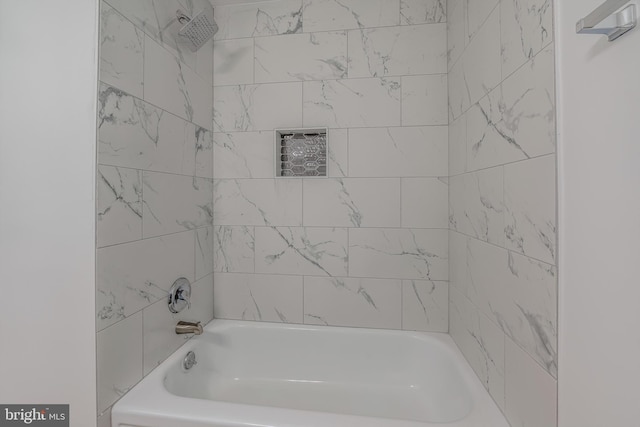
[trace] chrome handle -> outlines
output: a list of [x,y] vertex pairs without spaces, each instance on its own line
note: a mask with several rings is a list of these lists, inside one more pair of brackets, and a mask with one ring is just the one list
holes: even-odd
[[203,332],[203,325],[199,322],[193,322],[179,321],[175,329],[176,334],[192,334],[201,335]]
[[607,35],[609,41],[613,41],[621,36],[635,27],[637,23],[636,8],[635,4],[630,5],[616,13],[615,12],[631,0],[608,0],[587,16],[576,23],[576,32],[579,34],[600,34]]

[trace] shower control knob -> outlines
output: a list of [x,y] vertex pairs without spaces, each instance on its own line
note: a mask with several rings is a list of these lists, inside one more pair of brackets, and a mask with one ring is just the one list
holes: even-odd
[[177,313],[181,312],[185,308],[191,307],[190,306],[191,286],[189,280],[185,278],[178,278],[173,284],[169,292],[169,297],[168,304],[169,310],[173,313]]

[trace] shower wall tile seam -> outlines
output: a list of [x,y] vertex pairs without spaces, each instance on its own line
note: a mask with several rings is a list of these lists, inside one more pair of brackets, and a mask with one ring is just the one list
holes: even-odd
[[557,152],[553,151],[548,153],[538,155],[527,158],[516,160],[510,162],[500,163],[495,165],[482,168],[474,169],[448,176],[452,178],[461,177],[467,175],[499,168],[503,168],[504,166],[513,165],[526,162],[532,160],[542,159],[543,158],[552,156],[556,156]]
[[104,85],[115,89],[124,94],[148,105],[152,107],[176,118],[182,121],[190,124],[198,128],[201,128],[213,133],[214,131],[213,125],[211,129],[209,129],[204,127],[196,123],[176,114],[169,111],[143,98],[138,97],[132,94],[113,85],[100,80],[100,83]]
[[[397,79],[405,77],[436,76],[446,76],[449,74],[445,72],[438,72],[436,73],[426,73],[404,74],[387,74],[379,76],[366,76],[334,78],[304,79],[289,80],[247,83],[239,84],[231,84],[215,85],[214,88],[226,88],[242,86],[276,85],[297,83],[320,82],[324,81],[329,82],[364,80],[374,80]],[[414,127],[420,125],[403,125],[407,127]],[[441,125],[423,125],[426,126],[443,126]],[[398,126],[390,126],[393,127],[400,127]],[[445,127],[448,124],[444,124]]]

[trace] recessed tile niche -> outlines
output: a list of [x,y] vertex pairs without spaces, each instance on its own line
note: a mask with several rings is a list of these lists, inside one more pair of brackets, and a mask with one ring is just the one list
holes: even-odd
[[275,130],[275,150],[276,172],[277,177],[327,177],[327,149],[328,145],[327,132],[327,128],[313,128],[311,129],[297,129]]

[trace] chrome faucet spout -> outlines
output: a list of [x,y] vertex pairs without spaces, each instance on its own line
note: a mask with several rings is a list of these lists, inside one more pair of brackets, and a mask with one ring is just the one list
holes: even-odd
[[192,334],[199,335],[203,333],[203,328],[201,322],[193,322],[179,321],[175,329],[176,334]]

